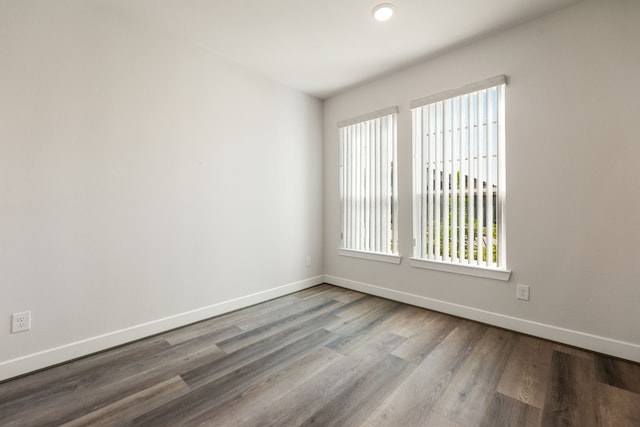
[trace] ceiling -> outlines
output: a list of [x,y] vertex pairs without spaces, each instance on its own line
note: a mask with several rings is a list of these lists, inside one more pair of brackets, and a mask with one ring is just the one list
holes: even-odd
[[[352,86],[468,42],[569,6],[581,0],[297,0],[100,0],[105,4],[131,19],[170,33],[234,61],[284,85],[321,98],[326,98]],[[391,20],[383,23],[373,21],[371,13],[372,7],[383,2],[392,2],[397,12]]]

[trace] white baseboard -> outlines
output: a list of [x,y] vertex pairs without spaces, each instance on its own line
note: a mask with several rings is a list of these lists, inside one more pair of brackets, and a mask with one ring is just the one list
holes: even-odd
[[323,283],[325,277],[321,275],[274,288],[189,311],[131,327],[60,346],[6,361],[0,362],[0,381],[18,376],[113,347],[196,322],[285,295]]
[[538,337],[610,355],[640,363],[640,345],[568,329],[479,309],[382,287],[329,275],[324,275],[325,282],[334,285],[361,292],[429,309],[465,318]]

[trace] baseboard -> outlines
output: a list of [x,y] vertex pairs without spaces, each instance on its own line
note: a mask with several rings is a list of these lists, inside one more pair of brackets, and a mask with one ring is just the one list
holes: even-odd
[[577,331],[488,311],[391,289],[329,275],[325,275],[323,279],[326,283],[369,294],[473,320],[526,334],[617,357],[640,363],[640,345]]
[[0,381],[8,379],[84,356],[113,347],[196,322],[285,295],[323,283],[325,277],[321,275],[274,288],[189,311],[131,327],[60,346],[6,361],[0,363]]

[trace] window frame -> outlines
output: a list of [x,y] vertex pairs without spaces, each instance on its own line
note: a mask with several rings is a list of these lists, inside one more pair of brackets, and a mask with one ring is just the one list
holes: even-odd
[[[506,281],[510,279],[511,271],[507,269],[505,219],[506,180],[505,143],[505,89],[508,82],[507,76],[502,75],[416,100],[410,103],[412,115],[413,243],[413,253],[409,264],[416,267]],[[458,202],[451,203],[449,199],[455,197],[456,191],[460,202],[468,209],[477,203],[478,197],[482,197],[482,210],[478,211],[479,215],[473,214],[473,207],[468,211],[459,210],[456,214],[465,219],[465,224],[454,222],[458,230],[471,222],[471,236],[482,238],[486,234],[491,234],[479,260],[470,253],[471,248],[467,247],[468,235],[466,229],[456,232],[457,241],[462,250],[448,245],[454,225],[448,222],[449,214],[460,206]],[[469,104],[472,95],[478,96],[476,128],[478,124],[486,126],[484,154],[471,154],[471,115],[470,105],[465,128],[462,118],[462,100],[465,96]],[[487,259],[493,252],[493,233],[488,233],[495,227],[483,226],[482,214],[492,202],[485,202],[490,189],[495,186],[496,242],[496,263]],[[493,154],[490,150],[492,137],[496,137],[496,179],[494,184],[487,171],[485,178],[471,171],[471,162],[477,161],[480,166],[482,157],[486,156],[487,168]],[[459,184],[450,195],[454,173],[461,180],[464,132],[469,132],[466,147],[469,166],[466,177],[471,184],[465,185],[464,192]],[[441,108],[431,114],[437,118],[435,129],[429,129],[429,136],[425,136],[423,128],[417,129],[417,114],[422,114],[425,108]],[[495,88],[497,96],[496,117],[491,117],[489,95],[485,92],[486,106],[484,121],[480,121],[480,91],[490,91]],[[429,150],[436,150],[435,160],[428,160],[437,167],[423,176],[424,155],[421,151],[424,145],[423,138],[428,138]],[[448,198],[446,204],[432,203],[433,208],[425,201],[424,191],[428,191],[432,200]],[[455,151],[454,142],[459,144],[458,157],[454,157]],[[440,228],[447,229],[447,237],[440,236]],[[424,208],[432,210],[431,217],[424,212]],[[475,197],[477,202],[470,202],[466,197]],[[448,112],[452,118],[450,124],[446,121]],[[434,234],[433,240],[428,240],[429,231]],[[479,150],[481,146],[478,138],[475,149]],[[444,111],[447,105],[451,105],[451,111]],[[452,154],[451,159],[447,159],[445,152]],[[439,240],[442,247],[434,249]],[[481,138],[479,129],[474,137]],[[457,160],[461,168],[453,167]],[[496,130],[491,132],[494,119]],[[454,111],[454,105],[459,105],[459,110]],[[474,215],[473,222],[467,215]],[[424,245],[417,244],[424,238]],[[427,225],[422,224],[428,216]],[[447,129],[452,135],[447,137]],[[438,157],[438,147],[442,152]],[[440,171],[437,164],[443,165]],[[428,250],[423,248],[432,245]]]
[[[340,182],[340,246],[338,250],[339,255],[390,263],[399,264],[401,260],[398,245],[398,193],[397,170],[397,125],[398,107],[394,106],[338,122]],[[361,174],[369,179],[373,177],[377,180],[380,188],[384,185],[390,194],[386,194],[383,190],[379,197],[389,197],[388,204],[379,205],[370,187],[363,191],[364,198],[375,199],[376,203],[359,202],[364,204],[357,209],[363,209],[368,219],[372,215],[381,215],[383,207],[389,209],[387,221],[381,220],[390,235],[388,239],[387,250],[373,250],[362,242],[351,244],[353,238],[353,229],[346,229],[349,222],[347,216],[351,214],[354,204],[347,206],[348,200],[352,194],[347,192],[357,192],[361,190],[349,187],[352,173]],[[383,147],[388,155],[386,159],[388,169],[383,173],[372,172],[373,168],[368,172],[355,170],[349,169],[349,161],[353,161],[352,152],[348,151],[346,144],[359,144],[363,147],[368,144],[380,144],[380,154]],[[374,139],[360,140],[356,143],[351,140],[347,141],[346,137],[349,127],[353,132],[357,129],[374,129],[375,121],[380,119],[379,140]],[[355,221],[362,221],[354,226],[360,227],[359,236],[366,229],[367,234],[372,233],[373,226],[365,223],[365,218],[356,216]],[[383,157],[374,159],[373,154],[366,154],[359,153],[358,161],[378,161],[383,162]],[[362,132],[357,138],[368,137],[373,134]],[[387,139],[383,137],[383,128],[387,131]],[[390,120],[384,126],[381,120]],[[380,239],[380,245],[372,245],[381,248],[382,242]],[[380,231],[375,227],[374,235]],[[387,181],[383,181],[386,174]]]

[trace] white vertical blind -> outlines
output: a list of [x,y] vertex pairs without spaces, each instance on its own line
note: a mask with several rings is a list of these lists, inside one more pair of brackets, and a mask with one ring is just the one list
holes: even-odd
[[499,76],[486,81],[412,102],[412,114],[414,210],[414,257],[432,261],[502,269],[506,268],[504,245],[504,228],[502,216],[504,193],[504,93],[507,77]]
[[396,152],[396,126],[397,106],[354,119],[338,123],[340,140],[341,170],[341,240],[343,249],[386,254],[397,254],[397,198],[395,162]]

